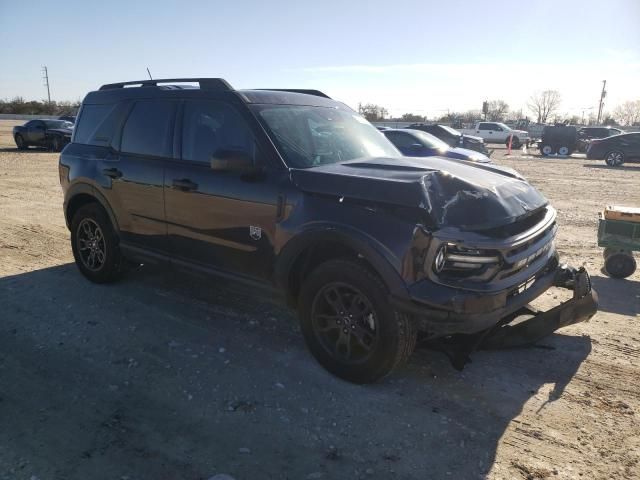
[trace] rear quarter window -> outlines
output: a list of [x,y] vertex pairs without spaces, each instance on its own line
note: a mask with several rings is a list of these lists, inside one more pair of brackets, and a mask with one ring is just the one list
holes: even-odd
[[136,102],[124,125],[121,143],[121,152],[156,157],[172,157],[173,129],[176,103],[164,100],[142,100]]
[[73,143],[101,146],[109,145],[115,130],[115,126],[113,121],[107,121],[114,116],[115,104],[89,104],[83,106],[77,123],[74,129]]

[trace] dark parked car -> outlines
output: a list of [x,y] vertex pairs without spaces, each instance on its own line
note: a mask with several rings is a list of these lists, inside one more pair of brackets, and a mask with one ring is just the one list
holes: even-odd
[[541,140],[538,144],[540,152],[544,156],[555,154],[563,156],[569,156],[577,149],[577,131],[575,126],[559,125],[553,126],[545,126],[543,130]]
[[616,167],[621,166],[626,162],[636,162],[640,161],[640,133],[629,133],[627,134],[616,135],[602,139],[595,139],[590,142],[588,147],[587,154],[587,159],[594,159],[605,160],[607,165]]
[[488,156],[478,152],[461,148],[453,148],[434,136],[423,131],[408,129],[387,129],[382,132],[405,156],[422,157],[438,156],[481,163],[492,163]]
[[463,134],[451,127],[437,124],[413,124],[406,128],[420,130],[430,134],[440,139],[452,147],[459,147],[480,152],[488,156],[489,152],[484,141],[481,137]]
[[47,147],[55,151],[61,151],[70,140],[72,134],[73,124],[69,122],[61,120],[36,119],[29,121],[24,126],[17,126],[13,128],[13,136],[18,149],[23,150],[31,146]]
[[[60,155],[59,174],[64,193],[64,215],[71,234],[71,246],[80,273],[96,283],[115,281],[130,263],[163,262],[245,282],[249,296],[261,288],[286,301],[298,314],[305,341],[318,362],[334,374],[353,382],[372,382],[388,374],[411,354],[419,331],[426,338],[472,333],[504,344],[505,329],[495,328],[528,311],[526,305],[553,285],[573,289],[574,298],[519,325],[535,326],[536,336],[591,317],[597,308],[587,272],[561,266],[553,242],[556,232],[556,212],[536,189],[520,178],[487,165],[436,158],[412,159],[404,156],[367,121],[351,109],[317,91],[235,90],[222,79],[143,80],[102,86],[84,98],[73,140]],[[198,83],[199,88],[183,88],[165,83]]]
[[605,138],[624,133],[624,131],[610,126],[601,126],[599,127],[583,127],[578,130],[578,142],[577,149],[581,152],[586,152],[588,145],[591,140]]

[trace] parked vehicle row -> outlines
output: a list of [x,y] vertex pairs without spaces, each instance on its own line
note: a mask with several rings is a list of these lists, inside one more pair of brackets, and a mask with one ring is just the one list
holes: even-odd
[[432,135],[446,143],[453,148],[458,148],[458,147],[476,151],[488,156],[489,152],[484,141],[481,137],[463,134],[460,132],[448,126],[437,124],[429,124],[417,123],[406,127],[410,129],[420,130]]
[[[426,340],[466,333],[492,345],[513,346],[523,341],[532,342],[558,328],[591,318],[598,305],[586,271],[562,266],[555,249],[556,213],[544,196],[519,175],[491,164],[435,157],[405,158],[382,133],[350,108],[318,91],[287,90],[235,90],[223,79],[139,80],[107,85],[85,96],[73,138],[60,155],[59,174],[64,194],[64,215],[71,234],[71,246],[78,269],[87,279],[99,283],[116,281],[128,265],[152,260],[238,280],[247,285],[249,294],[262,287],[277,295],[298,313],[303,335],[311,354],[329,371],[352,382],[369,383],[390,373],[410,356],[419,332]],[[546,312],[534,312],[526,306],[553,285],[574,290],[573,298]],[[525,314],[531,318],[507,329],[497,327]],[[457,357],[456,366],[463,366],[471,349]],[[198,83],[197,89],[165,84]]]

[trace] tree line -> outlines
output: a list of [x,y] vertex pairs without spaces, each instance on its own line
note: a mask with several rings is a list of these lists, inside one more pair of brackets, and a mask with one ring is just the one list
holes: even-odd
[[[595,124],[597,119],[591,111],[587,117],[575,115],[570,116],[560,115],[561,95],[557,90],[544,90],[533,94],[527,101],[527,108],[533,117],[533,121],[543,124],[553,122],[567,122],[571,124]],[[447,123],[471,123],[484,120],[498,122],[523,119],[525,114],[520,110],[512,111],[507,103],[502,99],[488,101],[486,111],[478,110],[469,110],[465,112],[450,112],[437,118],[437,121]],[[607,125],[630,126],[640,126],[640,100],[628,101],[620,105],[610,113],[603,116],[600,123]],[[387,109],[379,105],[369,103],[365,104],[360,103],[358,107],[358,112],[370,121],[380,121],[384,120],[410,122],[422,122],[427,121],[427,117],[411,113],[405,113],[395,118],[389,118]]]
[[65,101],[58,102],[54,101],[50,102],[33,100],[27,101],[20,97],[15,97],[10,100],[0,99],[0,114],[46,115],[76,115],[81,103],[80,101],[73,102]]

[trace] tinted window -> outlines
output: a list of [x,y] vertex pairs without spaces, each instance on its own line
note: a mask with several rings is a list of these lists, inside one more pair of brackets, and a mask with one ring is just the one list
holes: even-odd
[[84,144],[92,144],[91,140],[95,135],[95,133],[105,119],[113,109],[115,105],[84,105],[81,111],[79,120],[75,128],[73,142]]
[[122,134],[121,151],[129,153],[151,156],[170,157],[173,147],[173,122],[176,103],[162,100],[146,100],[135,103],[133,108],[126,121]]
[[413,136],[403,132],[386,131],[383,132],[396,147],[403,148],[408,148],[412,146],[410,145],[421,143],[420,141],[413,137]]
[[187,160],[209,163],[214,153],[220,150],[233,150],[247,152],[253,159],[255,144],[253,137],[243,118],[230,106],[219,102],[201,102],[189,101],[185,103],[183,121],[182,144],[182,159]]
[[479,130],[493,130],[494,128],[494,124],[488,123],[480,123],[479,126]]

